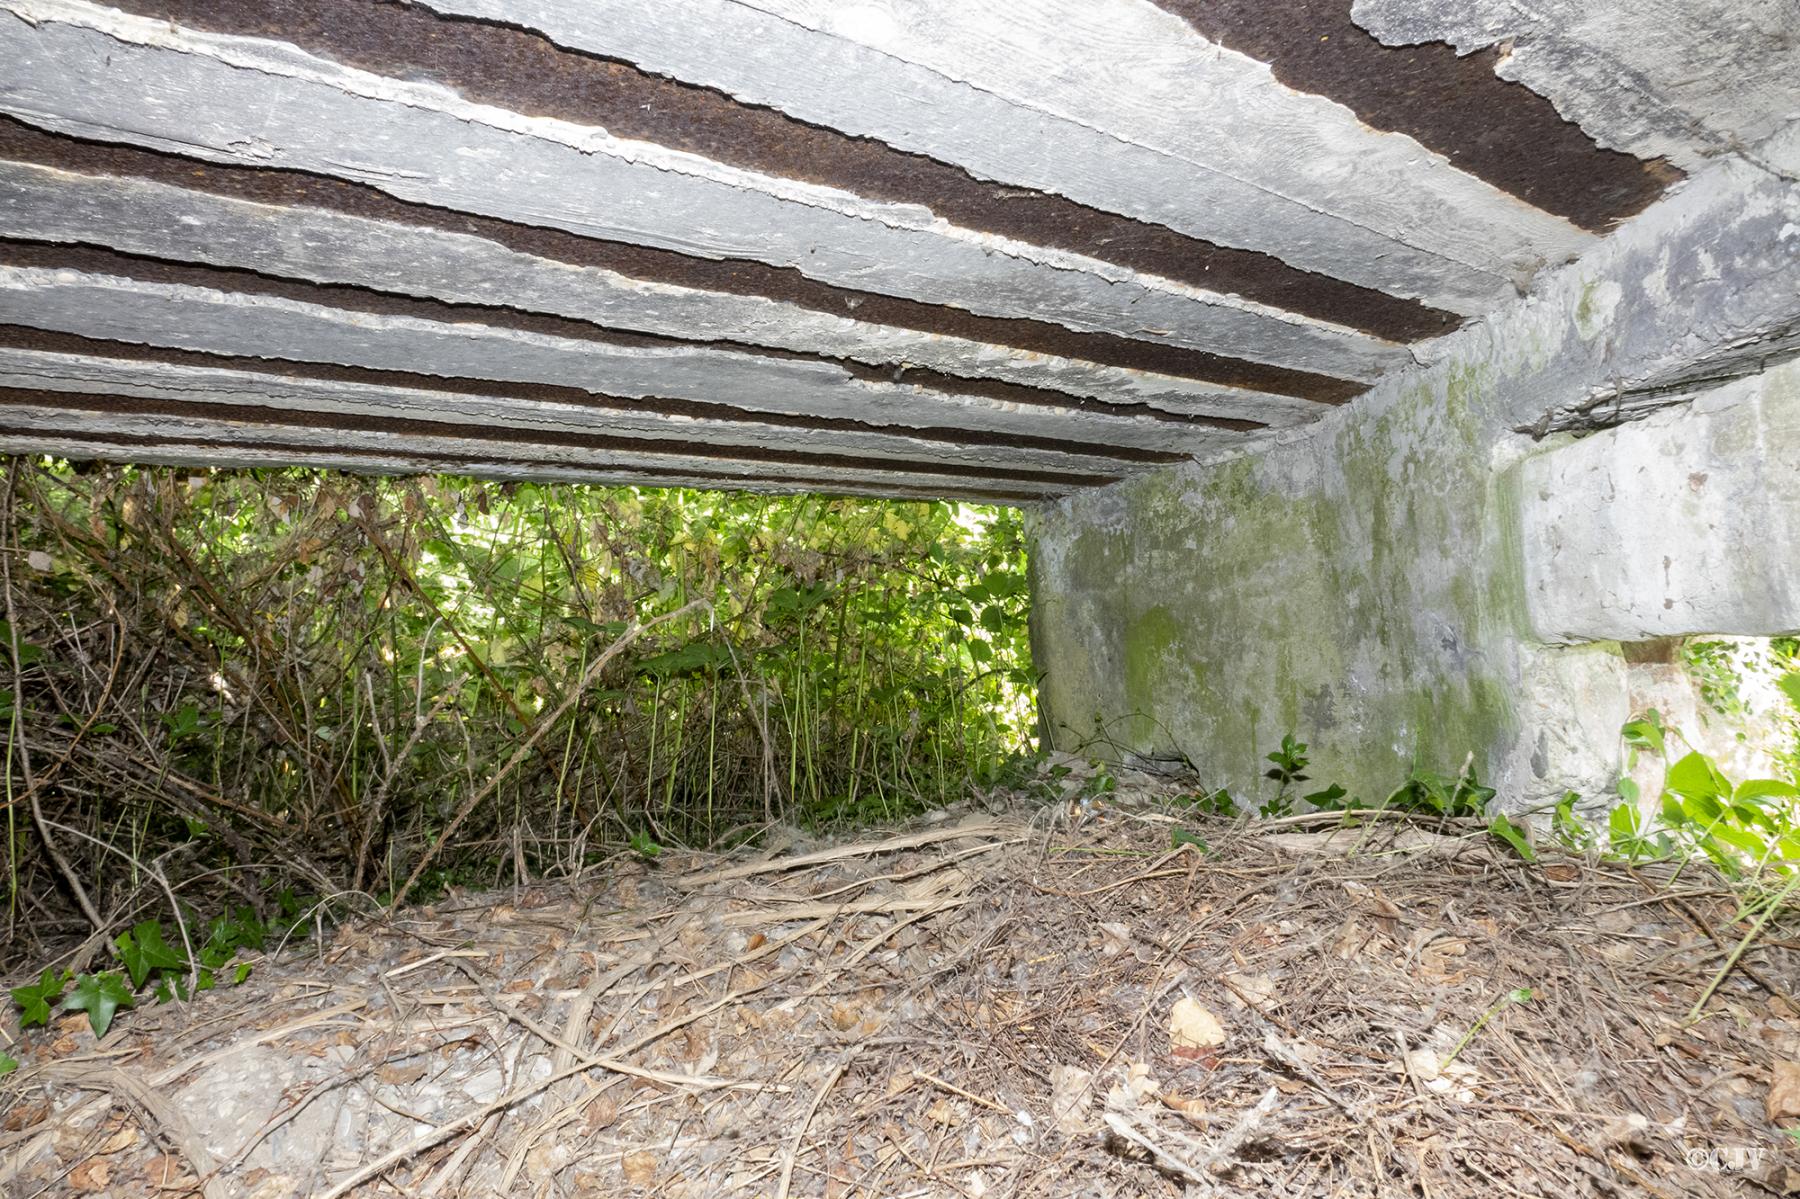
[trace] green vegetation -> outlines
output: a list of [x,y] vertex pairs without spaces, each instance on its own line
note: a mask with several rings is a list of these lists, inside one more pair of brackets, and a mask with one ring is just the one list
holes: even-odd
[[1026,743],[1034,688],[1024,623],[1028,597],[1018,513],[963,505],[494,483],[444,478],[373,480],[315,471],[211,472],[17,461],[4,497],[6,624],[0,628],[0,719],[7,721],[7,959],[36,965],[100,929],[118,969],[63,978],[98,1029],[135,995],[207,986],[249,939],[195,937],[188,906],[225,911],[245,930],[281,923],[283,890],[326,896],[327,907],[427,899],[453,884],[493,884],[569,872],[614,851],[652,858],[666,845],[741,842],[777,818],[815,827],[916,813],[996,780]]
[[[276,900],[281,914],[273,927],[245,904],[207,924],[203,938],[191,912],[183,911],[172,943],[160,920],[142,920],[110,941],[111,956],[123,967],[92,972],[45,968],[36,981],[10,990],[22,1030],[47,1025],[57,1000],[62,1011],[86,1011],[93,1035],[104,1038],[118,1009],[133,1007],[144,994],[163,1004],[214,988],[222,978],[231,986],[241,985],[254,971],[253,962],[238,957],[262,952],[276,932],[287,938],[305,926],[305,906],[286,890]],[[0,1062],[0,1075],[17,1066],[10,1058]]]
[[[1794,776],[1792,756],[1780,759],[1789,777],[1731,780],[1716,760],[1690,745],[1652,709],[1621,727],[1627,769],[1609,806],[1570,791],[1549,810],[1549,836],[1566,852],[1631,866],[1654,862],[1673,867],[1663,885],[1673,886],[1694,861],[1706,862],[1737,893],[1739,907],[1730,924],[1747,928],[1687,1016],[1698,1021],[1713,993],[1772,922],[1791,911],[1800,885],[1800,777]],[[1493,807],[1497,792],[1477,781],[1470,758],[1454,778],[1417,768],[1379,804],[1367,804],[1336,784],[1304,797],[1311,812],[1333,813],[1348,828],[1367,821],[1377,812],[1418,820],[1450,831],[1492,837],[1529,865],[1540,861],[1529,818],[1515,820]],[[1287,817],[1291,810],[1290,787],[1307,779],[1307,746],[1289,733],[1267,758],[1276,791],[1255,813],[1261,819]],[[1800,713],[1800,670],[1795,669],[1795,643],[1779,638],[1771,650],[1784,671],[1779,688]],[[1237,818],[1239,803],[1223,789],[1190,794],[1184,804],[1196,814]],[[1632,773],[1646,754],[1663,766],[1656,804],[1648,806]],[[1454,1058],[1501,1007],[1533,998],[1528,988],[1505,995],[1477,1020],[1449,1057]],[[1207,845],[1197,834],[1177,828],[1170,847],[1192,844],[1205,853]],[[1716,663],[1722,655],[1702,652],[1699,660]],[[1601,816],[1598,827],[1590,817],[1597,808]]]

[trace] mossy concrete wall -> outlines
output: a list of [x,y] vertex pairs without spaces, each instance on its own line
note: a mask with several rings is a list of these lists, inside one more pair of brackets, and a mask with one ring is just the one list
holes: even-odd
[[1468,754],[1516,807],[1578,789],[1594,794],[1616,777],[1616,729],[1629,713],[1626,674],[1617,643],[1545,646],[1532,633],[1522,557],[1520,482],[1524,460],[1555,447],[1518,431],[1613,388],[1651,387],[1708,357],[1726,368],[1790,333],[1800,311],[1800,187],[1732,162],[1698,177],[1575,263],[1545,273],[1516,305],[1430,346],[1431,361],[1392,375],[1351,405],[1235,459],[1182,466],[1068,499],[1033,514],[1034,638],[1045,735],[1061,749],[1089,744],[1099,753],[1187,756],[1217,785],[1253,787],[1265,754],[1289,731],[1311,744],[1316,776],[1377,799],[1415,764],[1454,771]]

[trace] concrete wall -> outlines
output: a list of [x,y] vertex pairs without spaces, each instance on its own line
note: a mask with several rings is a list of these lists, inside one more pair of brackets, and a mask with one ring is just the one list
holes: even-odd
[[[1599,591],[1577,570],[1548,583],[1527,567],[1526,509],[1533,511],[1533,547],[1556,511],[1586,512],[1592,537],[1605,525],[1607,443],[1560,445],[1520,433],[1611,392],[1650,393],[1701,357],[1719,359],[1727,373],[1754,374],[1764,348],[1780,345],[1800,311],[1800,187],[1731,162],[1707,172],[1497,315],[1434,344],[1432,361],[1393,376],[1351,406],[1257,454],[1164,470],[1044,508],[1034,518],[1035,640],[1046,734],[1063,749],[1097,736],[1120,752],[1187,755],[1217,784],[1253,788],[1265,754],[1290,730],[1313,746],[1314,776],[1378,799],[1414,764],[1454,771],[1468,754],[1515,807],[1555,797],[1568,787],[1597,795],[1617,777],[1616,733],[1631,704],[1625,661],[1616,640],[1552,646],[1534,628],[1534,611],[1584,612]],[[1749,469],[1763,449],[1720,436],[1707,455]],[[1606,437],[1681,440],[1671,417]],[[1531,458],[1571,454],[1567,470],[1531,462]],[[1599,631],[1558,618],[1577,641]],[[1792,472],[1768,485],[1794,491]]]
[[1710,390],[1689,405],[1665,410],[1637,423],[1605,431],[1527,461],[1521,477],[1527,590],[1533,629],[1544,642],[1639,641],[1698,632],[1755,635],[1800,631],[1800,396],[1800,360]]

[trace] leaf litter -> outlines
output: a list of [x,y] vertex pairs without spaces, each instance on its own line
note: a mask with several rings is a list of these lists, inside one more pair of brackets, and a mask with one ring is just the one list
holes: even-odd
[[406,1196],[1370,1196],[1717,1196],[1800,1193],[1800,1011],[1790,997],[1800,945],[1769,932],[1690,1024],[1683,1019],[1741,933],[1731,893],[1697,876],[1554,857],[1530,867],[1484,836],[1456,836],[1396,821],[1351,830],[1194,817],[1145,781],[1078,825],[1000,800],[888,832],[779,851],[622,857],[577,879],[469,894],[338,928],[322,949],[263,962],[247,984],[194,1002],[121,1012],[97,1045],[86,1029],[20,1054],[26,1065],[0,1083],[0,1193],[268,1199]]

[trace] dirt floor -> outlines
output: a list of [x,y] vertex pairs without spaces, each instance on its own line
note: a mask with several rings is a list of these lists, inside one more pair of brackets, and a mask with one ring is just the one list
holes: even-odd
[[[1528,868],[1479,836],[1446,836],[1392,820],[1347,830],[1299,820],[1245,827],[1173,813],[1148,787],[1131,792],[1079,824],[1057,808],[973,809],[852,842],[787,844],[729,858],[669,851],[651,863],[628,857],[576,881],[453,897],[388,921],[346,924],[317,948],[262,964],[246,984],[193,1002],[125,1013],[97,1048],[80,1015],[26,1035],[27,1065],[1,1084],[0,1187],[9,1196],[763,1196],[1684,1196],[1794,1193],[1800,1158],[1784,1128],[1800,1125],[1800,1013],[1787,998],[1800,971],[1799,945],[1768,939],[1725,981],[1697,1024],[1684,1019],[1739,932],[1729,897],[1692,869],[1680,876],[1559,860]],[[1177,827],[1208,842],[1170,849]]]

